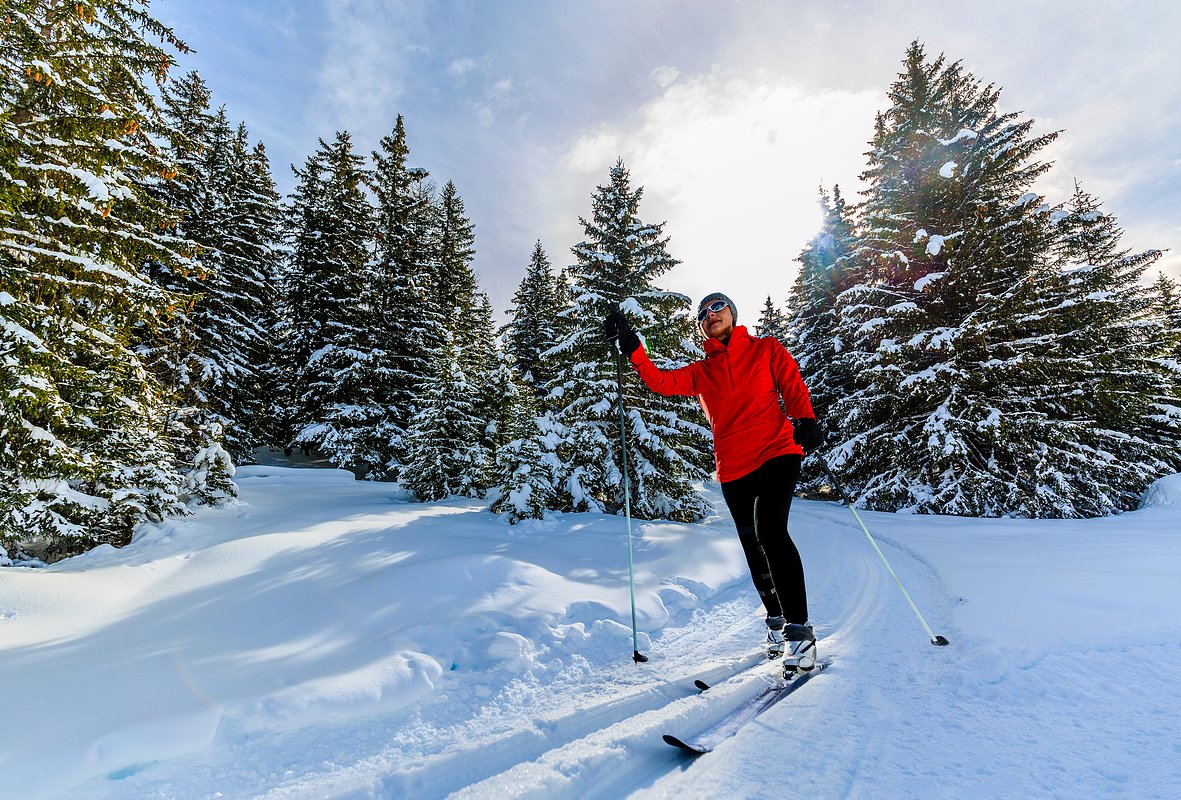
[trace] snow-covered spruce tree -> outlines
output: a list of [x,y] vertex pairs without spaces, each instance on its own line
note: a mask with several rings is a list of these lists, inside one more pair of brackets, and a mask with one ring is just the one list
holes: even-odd
[[[568,268],[574,299],[565,315],[561,342],[545,355],[563,364],[549,388],[556,408],[551,421],[562,427],[563,440],[558,449],[563,463],[561,499],[564,509],[617,512],[624,506],[615,354],[603,337],[603,321],[609,312],[619,307],[646,339],[649,353],[659,368],[679,367],[700,356],[691,343],[693,322],[686,313],[691,301],[685,296],[658,289],[654,281],[678,262],[669,255],[661,224],[644,223],[638,215],[642,189],[631,190],[629,173],[621,161],[611,168],[609,182],[594,191],[590,219],[580,218],[586,239],[571,249],[577,261]],[[624,364],[628,460],[633,491],[632,512],[640,518],[699,519],[707,508],[693,483],[707,477],[709,434],[699,408],[691,399],[656,395],[640,385],[631,368]]]
[[222,356],[221,378],[209,391],[211,406],[219,423],[224,426],[226,447],[236,460],[252,460],[251,450],[271,438],[269,367],[275,356],[275,331],[278,309],[278,283],[282,265],[279,237],[283,210],[263,143],[250,146],[247,129],[241,123],[232,139],[228,162],[229,173],[219,178],[218,188],[221,199],[216,217],[222,232],[212,284],[206,290],[206,313],[213,324],[210,333],[217,343],[216,352]]
[[756,336],[765,338],[769,337],[777,339],[782,343],[786,341],[787,329],[787,319],[781,310],[773,302],[769,294],[766,299],[754,331]]
[[398,114],[394,131],[381,140],[380,151],[374,151],[370,186],[376,202],[375,222],[376,254],[369,295],[377,352],[383,372],[381,397],[387,411],[380,427],[388,448],[384,468],[385,474],[397,475],[404,449],[400,444],[417,405],[419,392],[432,370],[435,354],[443,338],[442,318],[434,294],[434,253],[437,222],[427,171],[408,165],[409,152],[403,118]]
[[[799,363],[802,376],[809,389],[813,407],[821,424],[829,429],[840,422],[831,418],[831,410],[836,400],[847,393],[850,383],[848,376],[841,374],[836,356],[842,345],[836,333],[835,307],[837,295],[854,281],[850,256],[854,248],[854,221],[838,186],[830,194],[821,187],[819,201],[823,216],[821,229],[808,243],[797,259],[800,266],[788,300],[789,314],[783,325],[785,330],[781,340]],[[827,482],[822,471],[805,470],[799,489],[806,492],[815,491]]]
[[475,382],[476,392],[474,399],[476,415],[481,424],[480,443],[484,454],[485,464],[484,476],[485,482],[495,457],[495,451],[501,436],[498,430],[498,420],[503,417],[504,405],[509,401],[497,388],[493,379],[498,367],[499,355],[495,334],[492,305],[487,293],[481,291],[476,295],[471,314],[472,320],[470,327],[472,339],[464,349],[464,369],[470,380]]
[[434,501],[451,495],[482,496],[487,480],[484,471],[486,454],[480,443],[482,421],[477,418],[474,400],[476,388],[468,382],[462,368],[463,348],[453,341],[449,332],[444,330],[444,346],[437,352],[430,377],[421,390],[420,405],[405,436],[405,458],[401,481],[421,501]]
[[175,168],[155,145],[171,134],[145,81],[163,81],[182,42],[141,8],[104,0],[83,5],[10,0],[0,17],[0,397],[0,543],[12,555],[24,552],[55,560],[101,543],[126,544],[136,524],[183,511],[183,479],[173,459],[167,419],[176,412],[131,346],[134,332],[140,325],[163,326],[182,299],[146,281],[141,266],[160,262],[181,270],[188,261],[187,243],[167,232],[176,219],[167,206],[142,190],[150,175],[165,181]]
[[788,301],[789,315],[784,325],[786,330],[782,340],[799,364],[819,420],[827,424],[830,409],[836,398],[844,393],[844,382],[834,374],[834,358],[840,343],[835,338],[835,297],[849,284],[851,267],[849,258],[854,246],[854,230],[851,214],[837,186],[831,194],[821,188],[819,200],[823,218],[821,230],[812,238],[796,260],[801,264]]
[[1029,139],[1030,124],[996,112],[998,93],[942,57],[928,64],[921,45],[913,43],[905,56],[904,71],[890,89],[891,108],[877,118],[869,165],[861,177],[870,185],[861,209],[863,224],[853,260],[858,283],[838,295],[836,336],[842,346],[834,368],[852,378],[848,392],[835,403],[831,417],[838,429],[829,460],[866,505],[875,508],[978,515],[1043,513],[1037,488],[1019,484],[1019,471],[1028,468],[1036,435],[1029,419],[1017,420],[1025,394],[1017,375],[1025,358],[1006,344],[1021,338],[1009,321],[1027,317],[1035,289],[1032,280],[1047,254],[1046,214],[1025,197],[1030,183],[1048,166],[1030,161],[1056,134]]
[[437,229],[434,236],[432,265],[434,289],[431,296],[441,312],[443,325],[451,331],[453,340],[463,341],[469,331],[463,329],[472,323],[468,315],[475,300],[477,289],[477,280],[471,265],[475,252],[474,226],[467,217],[462,199],[452,181],[448,181],[440,192],[437,202]]
[[497,375],[493,382],[503,398],[497,419],[497,444],[491,478],[492,512],[502,514],[511,524],[525,518],[540,518],[547,509],[560,506],[555,486],[562,473],[555,449],[559,437],[552,435],[556,426],[551,412],[561,407],[560,400],[547,394],[555,376],[563,367],[563,359],[545,355],[556,345],[561,316],[569,306],[569,292],[562,277],[555,274],[541,244],[537,240],[526,273],[514,295],[508,323],[501,328],[502,347]]
[[541,355],[556,346],[559,317],[568,307],[568,293],[560,275],[555,273],[539,239],[535,244],[526,272],[513,297],[509,312],[509,321],[501,330],[504,345],[518,374],[540,397],[554,377],[549,368],[554,365],[552,360],[544,360]]
[[929,63],[917,42],[906,51],[905,70],[889,91],[893,106],[877,120],[869,165],[862,177],[869,185],[861,211],[863,224],[853,260],[859,283],[839,295],[836,332],[842,346],[835,368],[854,379],[847,395],[835,403],[833,417],[841,436],[833,443],[833,464],[868,507],[970,515],[1055,514],[1038,478],[1052,473],[1052,459],[1062,451],[1051,419],[1025,413],[1038,384],[1022,347],[1032,342],[1016,321],[1030,319],[1049,246],[1048,213],[1029,192],[1030,183],[1049,166],[1032,159],[1056,134],[1030,138],[1031,122],[996,113],[999,93],[941,57]]
[[841,346],[834,366],[852,379],[848,392],[836,401],[831,416],[839,435],[830,445],[829,461],[868,507],[972,515],[1078,516],[1102,513],[1125,505],[1123,489],[1112,490],[1120,472],[1093,447],[1094,420],[1062,413],[1061,394],[1089,392],[1089,383],[1062,385],[1054,363],[1061,337],[1069,333],[1063,314],[1047,313],[1046,288],[1056,286],[1054,213],[1028,188],[1049,165],[1034,158],[1057,134],[1030,136],[1032,122],[996,112],[999,93],[942,57],[928,63],[917,42],[908,49],[904,71],[890,89],[891,108],[878,118],[864,180],[868,183],[857,246],[851,259],[858,283],[838,294],[836,336]]
[[338,466],[351,468],[367,476],[384,469],[387,444],[376,435],[387,412],[374,375],[381,365],[370,327],[371,313],[365,302],[370,279],[371,211],[363,192],[363,159],[354,153],[350,136],[340,131],[331,145],[323,142],[297,174],[300,180],[290,208],[291,249],[288,268],[286,309],[289,331],[285,344],[292,362],[291,444],[316,453]]
[[[162,113],[170,128],[167,149],[176,166],[174,174],[145,176],[143,189],[182,215],[173,233],[189,241],[195,257],[177,270],[166,261],[150,262],[145,267],[153,282],[168,291],[193,299],[177,308],[169,326],[157,327],[142,326],[138,333],[137,351],[171,396],[179,410],[169,416],[170,434],[178,461],[187,463],[208,450],[210,442],[224,426],[218,426],[207,407],[209,399],[206,390],[212,380],[211,361],[205,352],[208,333],[196,322],[197,308],[205,299],[206,282],[213,274],[210,256],[215,252],[210,215],[216,204],[213,173],[224,167],[228,129],[224,116],[215,118],[209,111],[210,91],[196,72],[189,72],[179,80],[162,87]],[[220,477],[222,491],[233,490],[227,476],[215,469],[212,473]]]
[[501,419],[497,427],[501,434],[490,476],[490,511],[501,516],[511,525],[526,519],[538,519],[556,505],[556,486],[560,472],[560,464],[539,422],[541,415],[535,387],[521,378],[505,354],[492,380],[504,398]]
[[1163,401],[1164,408],[1160,412],[1170,421],[1178,415],[1176,408],[1181,408],[1181,286],[1162,271],[1153,286],[1153,292],[1158,312],[1164,320],[1166,332],[1166,345],[1159,361],[1161,367],[1171,375],[1171,389],[1167,400]]
[[473,411],[480,424],[479,442],[486,466],[491,466],[495,444],[495,422],[503,397],[490,378],[497,367],[497,356],[491,304],[487,294],[478,290],[478,281],[471,264],[476,252],[474,230],[454,183],[448,180],[440,193],[437,203],[437,226],[433,263],[435,289],[432,296],[440,311],[443,325],[460,348],[460,366],[470,385],[474,388]]
[[209,115],[209,93],[197,73],[190,73],[165,95],[165,114],[180,132],[171,144],[180,165],[180,177],[155,189],[185,213],[179,232],[197,245],[199,269],[174,273],[161,264],[153,269],[153,279],[167,289],[201,296],[197,302],[164,337],[149,341],[147,354],[164,381],[179,390],[185,403],[196,410],[188,415],[197,431],[217,426],[234,458],[248,458],[259,440],[253,429],[263,417],[261,381],[269,349],[277,254],[275,244],[278,200],[263,152],[251,152],[244,124],[233,132],[224,109]]
[[1174,360],[1181,368],[1181,286],[1177,281],[1161,271],[1153,285],[1153,295],[1155,299],[1157,311],[1163,317],[1167,332],[1168,346],[1165,358]]
[[1168,322],[1152,292],[1142,282],[1145,271],[1161,257],[1159,249],[1134,253],[1120,245],[1124,233],[1112,215],[1102,212],[1101,203],[1077,184],[1065,209],[1052,215],[1055,238],[1055,280],[1045,282],[1036,329],[1053,333],[1055,347],[1040,360],[1039,369],[1051,381],[1039,400],[1051,404],[1046,411],[1069,423],[1084,457],[1105,467],[1094,479],[1096,511],[1132,508],[1149,481],[1181,467],[1181,409],[1174,392],[1175,374],[1161,359],[1170,349]]

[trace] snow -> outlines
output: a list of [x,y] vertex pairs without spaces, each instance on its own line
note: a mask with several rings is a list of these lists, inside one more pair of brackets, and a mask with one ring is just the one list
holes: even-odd
[[22,340],[28,343],[38,350],[46,350],[44,343],[32,332],[15,322],[5,318],[0,318],[0,326],[11,336],[16,339]]
[[942,165],[939,171],[939,175],[944,178],[950,178],[954,177],[955,171],[958,165],[955,161],[948,161]]
[[[913,287],[915,291],[924,291],[930,285],[940,280],[946,276],[946,272],[941,271],[929,273],[915,281]],[[937,255],[937,252],[931,255]]]
[[[761,612],[716,484],[702,487],[719,513],[698,524],[634,521],[639,646],[651,661],[632,664],[625,519],[597,514],[559,514],[509,527],[468,498],[417,505],[395,484],[360,482],[344,471],[253,466],[238,468],[239,499],[142,529],[125,549],[105,547],[49,567],[0,570],[0,680],[8,689],[0,733],[5,797],[102,798],[622,797],[647,798],[763,797],[807,773],[808,795],[819,797],[1178,797],[1177,741],[1181,672],[1181,474],[1154,483],[1138,511],[1096,520],[980,519],[859,512],[925,618],[952,645],[935,649],[848,510],[835,503],[795,500],[790,523],[808,573],[813,618],[832,667],[709,755],[693,761],[661,742],[662,732],[693,734],[754,693],[773,672],[765,666],[722,680],[754,656],[763,635]],[[704,696],[691,689],[694,676],[717,684]]]
[[978,136],[977,132],[969,129],[961,129],[954,138],[939,140],[940,144],[946,146],[957,143],[964,140],[975,140]]

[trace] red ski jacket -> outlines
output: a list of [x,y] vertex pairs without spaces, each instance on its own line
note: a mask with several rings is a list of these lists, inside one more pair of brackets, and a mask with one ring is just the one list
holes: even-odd
[[[726,345],[711,337],[704,342],[706,357],[685,367],[667,371],[656,368],[641,346],[633,352],[630,360],[643,381],[651,390],[663,395],[697,396],[713,430],[717,479],[722,482],[732,481],[752,472],[771,458],[787,454],[803,454],[803,449],[794,441],[792,419],[815,418],[807,389],[801,378],[797,364],[780,342],[772,338],[752,337],[744,326],[736,326]],[[781,397],[787,414],[779,407]]]

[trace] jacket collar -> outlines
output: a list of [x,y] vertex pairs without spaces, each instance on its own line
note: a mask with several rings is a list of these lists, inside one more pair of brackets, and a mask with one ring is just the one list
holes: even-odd
[[748,343],[751,338],[745,326],[735,326],[732,332],[728,344],[724,344],[717,339],[711,337],[706,339],[703,345],[707,358],[722,354],[737,343],[744,344]]

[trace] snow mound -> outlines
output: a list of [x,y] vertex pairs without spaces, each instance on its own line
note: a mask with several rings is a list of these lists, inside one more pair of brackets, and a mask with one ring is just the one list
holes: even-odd
[[1149,486],[1142,496],[1140,505],[1140,509],[1163,508],[1174,506],[1181,506],[1181,472],[1161,478]]
[[369,717],[394,711],[409,705],[429,693],[444,672],[435,659],[421,653],[400,653],[340,674],[318,677],[280,690],[262,698],[241,703],[239,708],[227,708],[227,716],[240,716],[247,726],[273,730],[293,730],[317,723]]
[[341,469],[295,469],[285,466],[256,464],[236,467],[236,480],[249,479],[269,479],[273,482],[289,485],[299,482],[311,484],[321,484],[331,482],[351,483],[357,479],[351,472]]

